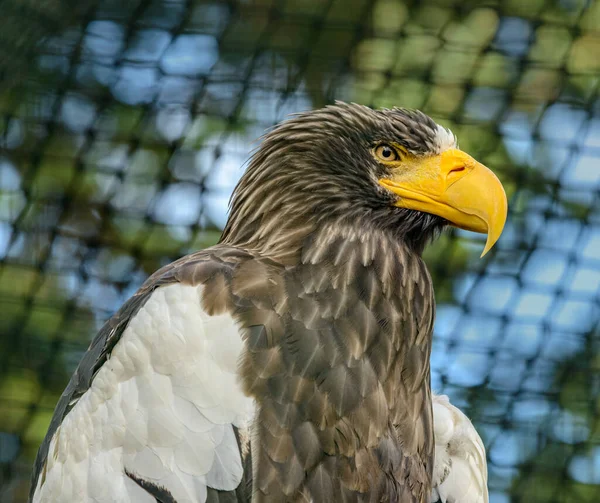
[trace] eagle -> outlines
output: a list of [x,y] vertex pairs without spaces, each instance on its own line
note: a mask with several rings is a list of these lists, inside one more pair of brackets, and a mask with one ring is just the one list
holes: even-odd
[[[154,273],[95,336],[60,399],[34,464],[30,502],[226,503],[231,502],[382,502],[427,503],[438,496],[444,501],[484,501],[485,450],[471,424],[442,397],[431,398],[430,363],[435,307],[432,283],[421,253],[446,225],[487,234],[485,254],[500,237],[507,215],[506,195],[497,176],[458,147],[455,135],[420,111],[399,108],[375,110],[365,106],[338,102],[321,109],[296,114],[266,133],[232,194],[228,220],[218,244],[175,261]],[[459,491],[479,496],[462,500]]]

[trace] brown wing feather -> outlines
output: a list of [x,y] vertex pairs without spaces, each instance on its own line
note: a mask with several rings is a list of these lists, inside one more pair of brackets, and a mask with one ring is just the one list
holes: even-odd
[[242,382],[248,394],[257,398],[257,417],[251,437],[255,501],[375,501],[428,502],[431,486],[433,443],[429,381],[429,360],[433,314],[433,302],[430,279],[420,258],[383,237],[377,243],[350,235],[341,236],[310,236],[299,265],[281,264],[273,260],[237,253],[232,267],[219,270],[191,261],[179,270],[178,278],[185,282],[210,284],[214,294],[211,301],[229,309],[241,324],[247,348],[240,364]]

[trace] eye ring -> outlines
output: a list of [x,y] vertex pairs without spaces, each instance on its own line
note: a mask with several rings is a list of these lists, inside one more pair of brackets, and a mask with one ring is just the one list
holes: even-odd
[[387,144],[379,144],[374,150],[374,155],[380,160],[384,162],[392,162],[397,161],[401,159],[399,152],[393,147]]

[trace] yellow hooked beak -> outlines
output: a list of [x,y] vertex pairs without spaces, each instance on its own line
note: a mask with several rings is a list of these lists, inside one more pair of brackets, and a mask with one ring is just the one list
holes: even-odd
[[440,216],[455,226],[463,229],[487,234],[487,240],[482,257],[491,249],[502,233],[507,215],[507,198],[502,185],[493,172],[467,154],[457,149],[452,149],[435,156],[405,158],[395,166],[391,164],[391,177],[378,180],[381,185],[399,196],[394,205]]

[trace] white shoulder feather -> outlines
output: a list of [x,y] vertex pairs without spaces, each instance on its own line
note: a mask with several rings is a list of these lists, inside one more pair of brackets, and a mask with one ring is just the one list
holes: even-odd
[[481,439],[471,422],[464,413],[450,403],[447,395],[432,395],[435,442],[435,460],[434,464],[432,502],[439,500],[443,503],[488,503],[487,474],[487,468],[485,448]]
[[208,487],[221,490],[234,490],[243,477],[243,464],[233,427],[247,428],[253,416],[254,402],[244,395],[238,383],[237,364],[243,343],[234,320],[228,315],[209,316],[201,308],[202,287],[173,284],[157,289],[129,322],[122,336],[113,349],[109,358],[99,370],[90,387],[66,416],[51,439],[44,475],[39,477],[33,502],[126,502],[155,503],[155,499],[143,489],[127,473],[167,490],[178,503],[204,503]]

